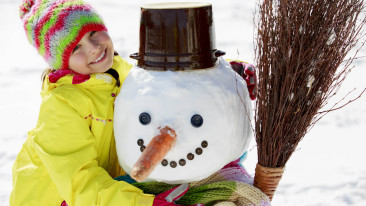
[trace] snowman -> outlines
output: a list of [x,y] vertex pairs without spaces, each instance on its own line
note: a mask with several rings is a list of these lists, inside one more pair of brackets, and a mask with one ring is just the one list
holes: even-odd
[[[245,153],[252,138],[251,115],[251,104],[250,97],[245,80],[235,72],[230,64],[221,57],[224,53],[216,49],[214,42],[214,27],[212,17],[212,8],[210,4],[198,3],[166,3],[144,5],[141,10],[140,45],[140,51],[130,56],[139,61],[130,71],[115,102],[115,110],[114,127],[118,157],[121,167],[138,182],[158,182],[172,185],[204,181],[219,171],[231,162],[236,161]],[[261,193],[254,188],[255,192]]]
[[200,180],[219,170],[228,163],[237,159],[244,154],[251,140],[250,113],[251,109],[250,100],[245,81],[234,72],[226,61],[220,58],[217,65],[206,69],[191,71],[151,71],[142,69],[137,66],[132,68],[115,103],[115,131],[117,150],[120,163],[122,167],[126,172],[130,173],[133,166],[146,148],[151,140],[161,133],[161,128],[170,127],[169,132],[175,133],[176,142],[160,163],[149,176],[148,180],[160,181],[168,183],[182,183]]

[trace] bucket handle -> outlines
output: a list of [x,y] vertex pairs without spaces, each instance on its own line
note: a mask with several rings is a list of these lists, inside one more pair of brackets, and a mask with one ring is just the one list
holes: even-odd
[[130,55],[130,58],[137,60],[141,59],[140,58],[140,55],[138,53],[134,53]]

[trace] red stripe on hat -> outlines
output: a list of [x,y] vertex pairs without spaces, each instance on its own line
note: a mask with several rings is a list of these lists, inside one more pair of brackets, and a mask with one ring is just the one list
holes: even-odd
[[61,13],[58,17],[57,21],[56,22],[48,31],[45,36],[45,58],[48,62],[48,60],[51,55],[49,46],[50,44],[50,37],[52,36],[58,31],[65,27],[65,23],[64,22],[67,18],[71,12],[86,11],[90,11],[91,9],[91,7],[87,7],[86,9],[85,5],[81,5],[79,6],[69,7],[64,9],[59,13]]
[[[32,8],[29,13],[26,14],[23,18],[27,18],[25,17],[26,15],[29,16],[34,16],[37,11],[38,11],[41,4],[43,4],[43,0],[37,0],[34,2],[34,6],[33,4]],[[32,9],[35,8],[37,9]]]
[[58,1],[50,6],[48,8],[46,11],[42,11],[42,13],[46,13],[42,19],[38,22],[34,32],[35,34],[35,46],[37,49],[38,50],[40,46],[40,36],[41,38],[40,32],[43,28],[44,26],[50,19],[54,14],[53,13],[55,9],[56,8],[62,4],[71,0],[60,0],[62,1]]
[[88,32],[93,31],[107,31],[107,28],[104,26],[106,25],[100,24],[91,23],[83,26],[79,33],[73,42],[68,45],[65,49],[62,58],[62,64],[60,69],[68,69],[69,59],[70,56],[72,52],[75,47],[79,42],[84,35]]
[[27,27],[30,17],[34,15],[36,12],[37,10],[38,12],[39,7],[42,2],[41,0],[39,1],[35,1],[35,2],[31,9],[29,13],[28,13],[23,16],[24,21],[23,26],[25,30],[27,36],[28,38],[28,31]]

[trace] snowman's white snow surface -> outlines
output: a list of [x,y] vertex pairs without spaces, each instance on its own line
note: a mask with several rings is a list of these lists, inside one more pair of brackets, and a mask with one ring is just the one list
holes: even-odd
[[[217,65],[208,69],[188,71],[151,71],[134,66],[125,80],[120,93],[116,99],[115,105],[114,127],[117,151],[120,165],[128,174],[141,154],[140,147],[137,143],[139,139],[143,140],[146,147],[152,138],[159,133],[159,129],[168,126],[176,131],[177,137],[176,143],[164,158],[169,162],[175,161],[178,165],[174,168],[169,165],[164,166],[160,163],[150,175],[146,181],[156,181],[170,183],[183,183],[201,180],[219,170],[228,163],[237,159],[246,151],[252,137],[252,128],[250,124],[251,110],[251,104],[245,81],[233,71],[228,63],[224,59],[220,58]],[[194,127],[191,123],[191,117],[197,113],[204,119],[201,127]],[[146,125],[140,124],[139,117],[141,113],[149,113],[152,122]],[[187,157],[189,153],[194,154],[194,159],[189,161]],[[178,163],[181,158],[187,163],[183,167]],[[202,149],[202,154],[198,155],[195,151],[198,147]],[[208,143],[206,149],[201,144],[204,140]]]

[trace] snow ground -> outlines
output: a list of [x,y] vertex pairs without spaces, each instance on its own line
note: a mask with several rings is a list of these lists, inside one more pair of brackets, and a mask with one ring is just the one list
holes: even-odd
[[[327,115],[307,134],[290,160],[287,165],[285,173],[273,200],[273,205],[300,205],[319,206],[328,205],[339,206],[350,205],[361,206],[366,205],[366,155],[365,151],[366,139],[366,108],[365,95],[357,101],[340,110]],[[36,123],[41,99],[39,94],[41,87],[40,76],[46,65],[43,60],[27,41],[18,16],[18,10],[19,0],[0,0],[0,49],[0,115],[0,205],[8,205],[8,200],[11,189],[11,168],[18,152],[26,137],[27,131],[34,127]],[[238,0],[205,0],[213,4],[214,15],[216,30],[216,47],[227,52],[226,58],[237,58],[254,63],[253,42],[253,16],[255,0],[242,1]],[[140,4],[154,2],[149,0],[140,1],[95,0],[91,2],[102,16],[107,24],[116,49],[122,57],[128,58],[129,53],[138,52],[138,33]],[[355,68],[349,76],[339,93],[339,97],[356,88],[353,97],[357,96],[366,86],[366,62],[364,57],[355,62]],[[244,164],[250,173],[254,173],[256,158],[255,142],[253,139],[248,158]],[[365,56],[366,52],[365,47],[358,56]]]

